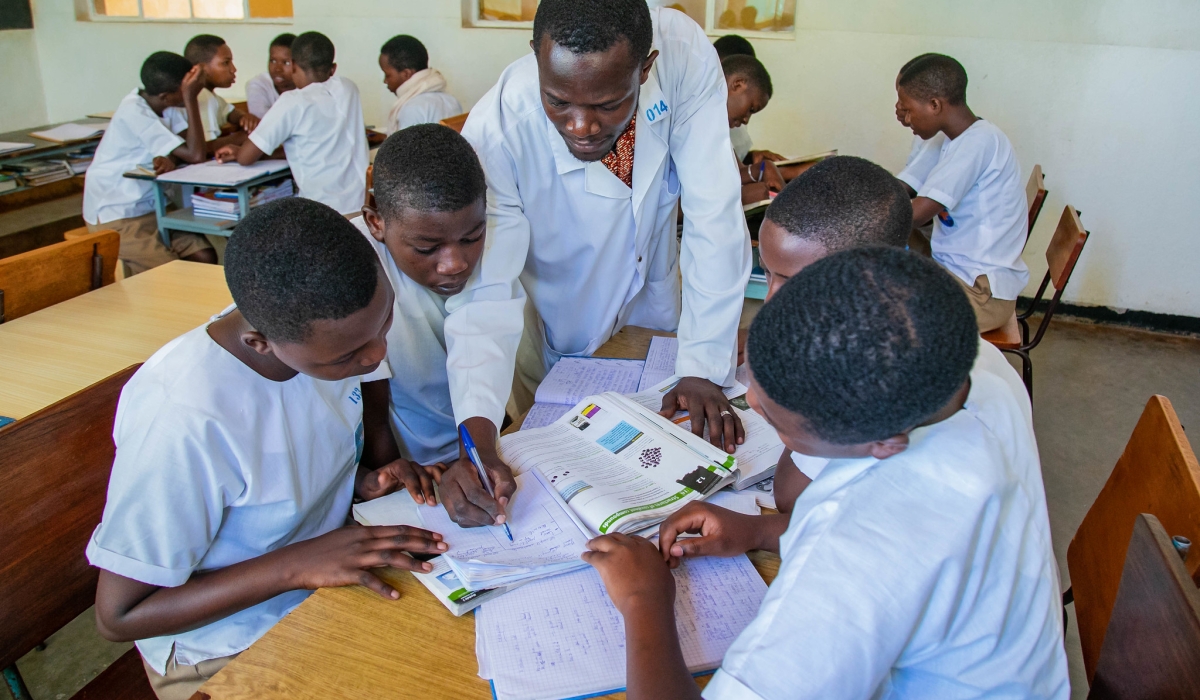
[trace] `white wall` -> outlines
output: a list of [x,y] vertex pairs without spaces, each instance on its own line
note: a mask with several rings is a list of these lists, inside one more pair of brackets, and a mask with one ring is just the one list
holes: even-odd
[[[1035,287],[1045,269],[1043,251],[1065,201],[1080,209],[1093,236],[1066,294],[1069,301],[1200,317],[1200,128],[1200,4],[1185,0],[869,0],[799,0],[797,10],[800,26],[795,40],[754,40],[775,81],[776,98],[750,125],[759,145],[795,155],[831,148],[873,159],[894,171],[901,167],[912,136],[893,119],[894,76],[906,59],[929,50],[957,56],[972,77],[968,97],[973,108],[1008,132],[1026,170],[1041,162],[1051,193],[1026,254]],[[239,83],[228,94],[238,98],[243,82],[265,67],[268,40],[279,32],[317,30],[327,33],[338,47],[339,72],[360,84],[367,122],[381,123],[388,101],[376,63],[378,47],[394,33],[420,36],[464,107],[474,104],[508,62],[528,51],[528,30],[461,29],[460,0],[295,0],[295,25],[116,24],[76,22],[72,0],[43,0],[35,4],[35,34],[45,92],[45,113],[29,114],[4,106],[0,122],[20,126],[76,118],[90,111],[110,109],[136,84],[139,63],[153,50],[179,50],[192,34],[211,30],[230,41],[239,69]],[[1,88],[13,82],[5,52],[9,31],[0,33]],[[36,96],[41,86],[19,86],[17,94]]]
[[0,110],[0,133],[47,123],[47,116],[41,71],[38,61],[33,30],[0,30],[0,94],[5,94],[4,105]]

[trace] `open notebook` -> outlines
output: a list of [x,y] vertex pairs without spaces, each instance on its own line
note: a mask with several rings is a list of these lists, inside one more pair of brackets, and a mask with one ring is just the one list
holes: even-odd
[[[484,604],[476,612],[476,650],[480,676],[491,681],[497,700],[560,700],[622,690],[626,682],[626,658],[624,620],[607,596],[598,572],[590,568],[534,582]],[[733,558],[702,558],[687,561],[676,572],[676,622],[685,663],[694,674],[717,668],[730,645],[755,616],[768,588],[745,555]]]
[[588,396],[609,391],[622,394],[631,393],[637,389],[643,373],[644,362],[640,360],[564,357],[556,363],[539,386],[535,395],[535,403],[525,416],[522,429],[540,428],[549,425],[566,413],[573,406]]

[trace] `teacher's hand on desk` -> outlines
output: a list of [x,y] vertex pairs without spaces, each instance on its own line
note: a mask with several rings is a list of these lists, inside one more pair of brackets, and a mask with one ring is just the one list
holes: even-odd
[[691,430],[696,436],[703,437],[706,424],[709,429],[708,441],[729,453],[735,453],[736,445],[744,443],[745,433],[743,425],[731,406],[721,387],[706,379],[695,377],[684,377],[663,399],[660,415],[669,418],[679,411],[688,411],[691,418]]
[[447,512],[454,522],[463,527],[472,527],[503,524],[506,520],[505,508],[517,488],[511,468],[500,459],[496,449],[497,429],[490,420],[480,417],[466,419],[463,424],[471,434],[491,483],[495,497],[490,496],[487,489],[480,481],[477,471],[464,452],[440,478],[440,495]]

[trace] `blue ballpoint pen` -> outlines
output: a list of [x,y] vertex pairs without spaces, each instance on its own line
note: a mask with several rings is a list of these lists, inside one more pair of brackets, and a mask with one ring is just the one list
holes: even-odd
[[[462,440],[469,460],[476,469],[481,482],[489,495],[495,498],[495,493],[486,472],[484,468],[476,447],[465,425],[460,425],[459,428],[460,437]],[[508,524],[504,523],[502,526],[509,540],[513,542],[513,537]]]

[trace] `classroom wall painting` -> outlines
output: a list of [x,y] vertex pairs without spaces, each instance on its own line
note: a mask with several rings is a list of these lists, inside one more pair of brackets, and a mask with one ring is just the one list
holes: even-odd
[[0,0],[0,30],[19,29],[33,29],[33,20],[30,0]]

